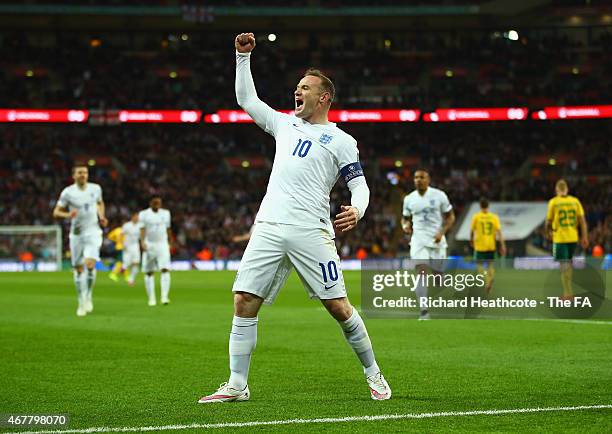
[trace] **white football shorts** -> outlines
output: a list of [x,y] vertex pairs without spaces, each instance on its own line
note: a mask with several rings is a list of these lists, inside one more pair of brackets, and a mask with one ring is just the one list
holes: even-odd
[[429,247],[414,243],[415,244],[411,244],[410,253],[411,261],[410,261],[413,266],[420,265],[427,265],[435,270],[442,271],[444,268],[444,260],[447,259],[447,247]]
[[94,259],[99,262],[100,258],[100,250],[102,243],[102,233],[92,233],[94,234],[72,235],[69,236],[69,240],[71,256],[71,262],[73,267],[83,265],[85,259]]
[[169,244],[164,242],[160,243],[146,243],[147,250],[142,253],[142,272],[146,273],[163,270],[170,270],[171,261]]
[[133,264],[140,264],[141,259],[141,255],[140,248],[139,244],[135,244],[129,246],[125,245],[122,253],[122,260],[123,264],[127,267]]
[[257,222],[241,261],[233,287],[233,292],[247,292],[263,298],[265,303],[269,304],[273,303],[294,267],[310,298],[329,299],[346,297],[345,284],[335,243],[330,233],[322,228],[305,228],[293,225],[264,222]]

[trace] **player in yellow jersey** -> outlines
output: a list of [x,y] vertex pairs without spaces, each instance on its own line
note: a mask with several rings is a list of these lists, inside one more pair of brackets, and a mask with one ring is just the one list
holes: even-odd
[[[489,201],[483,197],[480,201],[480,211],[473,216],[470,228],[470,244],[474,249],[474,258],[477,263],[478,273],[484,275],[486,284],[485,290],[488,295],[491,290],[495,274],[494,263],[496,252],[496,238],[500,244],[499,252],[501,256],[505,256],[506,252],[506,248],[501,229],[501,224],[497,215],[489,211]],[[486,271],[483,269],[487,267]]]
[[554,259],[560,263],[561,278],[564,298],[573,298],[572,281],[572,259],[579,238],[578,227],[580,227],[580,244],[583,249],[588,248],[588,237],[587,226],[582,205],[577,198],[568,194],[568,186],[566,181],[562,179],[555,184],[556,196],[549,201],[545,229],[546,234],[550,237],[552,233]]
[[109,276],[113,281],[117,281],[123,265],[121,259],[121,255],[123,248],[124,234],[121,226],[118,226],[109,232],[107,238],[114,243],[115,247],[116,261],[111,272]]

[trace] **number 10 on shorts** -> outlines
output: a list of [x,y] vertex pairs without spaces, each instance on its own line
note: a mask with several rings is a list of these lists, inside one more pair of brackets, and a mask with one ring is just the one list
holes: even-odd
[[337,281],[338,277],[338,272],[336,264],[333,260],[326,264],[320,262],[319,265],[321,268],[324,283],[328,283],[328,277],[330,281]]

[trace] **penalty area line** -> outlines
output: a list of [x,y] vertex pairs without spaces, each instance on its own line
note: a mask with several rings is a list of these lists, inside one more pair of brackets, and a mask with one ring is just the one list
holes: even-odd
[[79,429],[53,430],[27,431],[18,431],[8,434],[37,434],[48,433],[61,434],[125,432],[173,431],[175,430],[196,429],[239,428],[247,427],[328,423],[336,423],[359,422],[390,420],[425,419],[429,418],[475,416],[484,415],[499,415],[553,412],[560,412],[605,409],[612,409],[612,404],[603,404],[601,405],[592,405],[548,407],[479,410],[467,411],[453,411],[422,413],[392,414],[320,418],[306,419],[295,419],[264,421],[231,422],[219,423],[196,423],[181,425],[146,426],[140,427],[95,427]]

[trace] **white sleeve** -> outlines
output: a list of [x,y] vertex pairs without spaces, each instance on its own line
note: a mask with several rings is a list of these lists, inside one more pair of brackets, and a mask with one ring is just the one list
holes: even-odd
[[100,185],[97,185],[97,192],[98,198],[97,196],[96,202],[104,201],[103,200],[103,198],[102,189]]
[[171,226],[171,215],[170,211],[167,211],[167,217],[166,228],[170,228]]
[[358,211],[358,221],[363,217],[368,206],[369,202],[370,191],[364,176],[359,176],[348,181],[347,185],[350,190],[351,194],[351,206],[355,207]]
[[236,70],[235,91],[238,104],[251,116],[258,126],[275,137],[279,124],[279,120],[283,114],[274,110],[268,105],[259,99],[255,87],[250,68],[250,53],[240,53],[236,52]]
[[441,192],[441,198],[440,211],[443,213],[447,213],[451,211],[452,210],[452,206],[445,192]]
[[57,205],[63,208],[67,208],[69,204],[69,199],[67,189],[63,189],[61,193],[59,198],[57,202]]
[[403,204],[403,211],[402,213],[403,217],[407,218],[411,216],[412,215],[410,211],[409,204],[408,196],[407,195],[404,199]]

